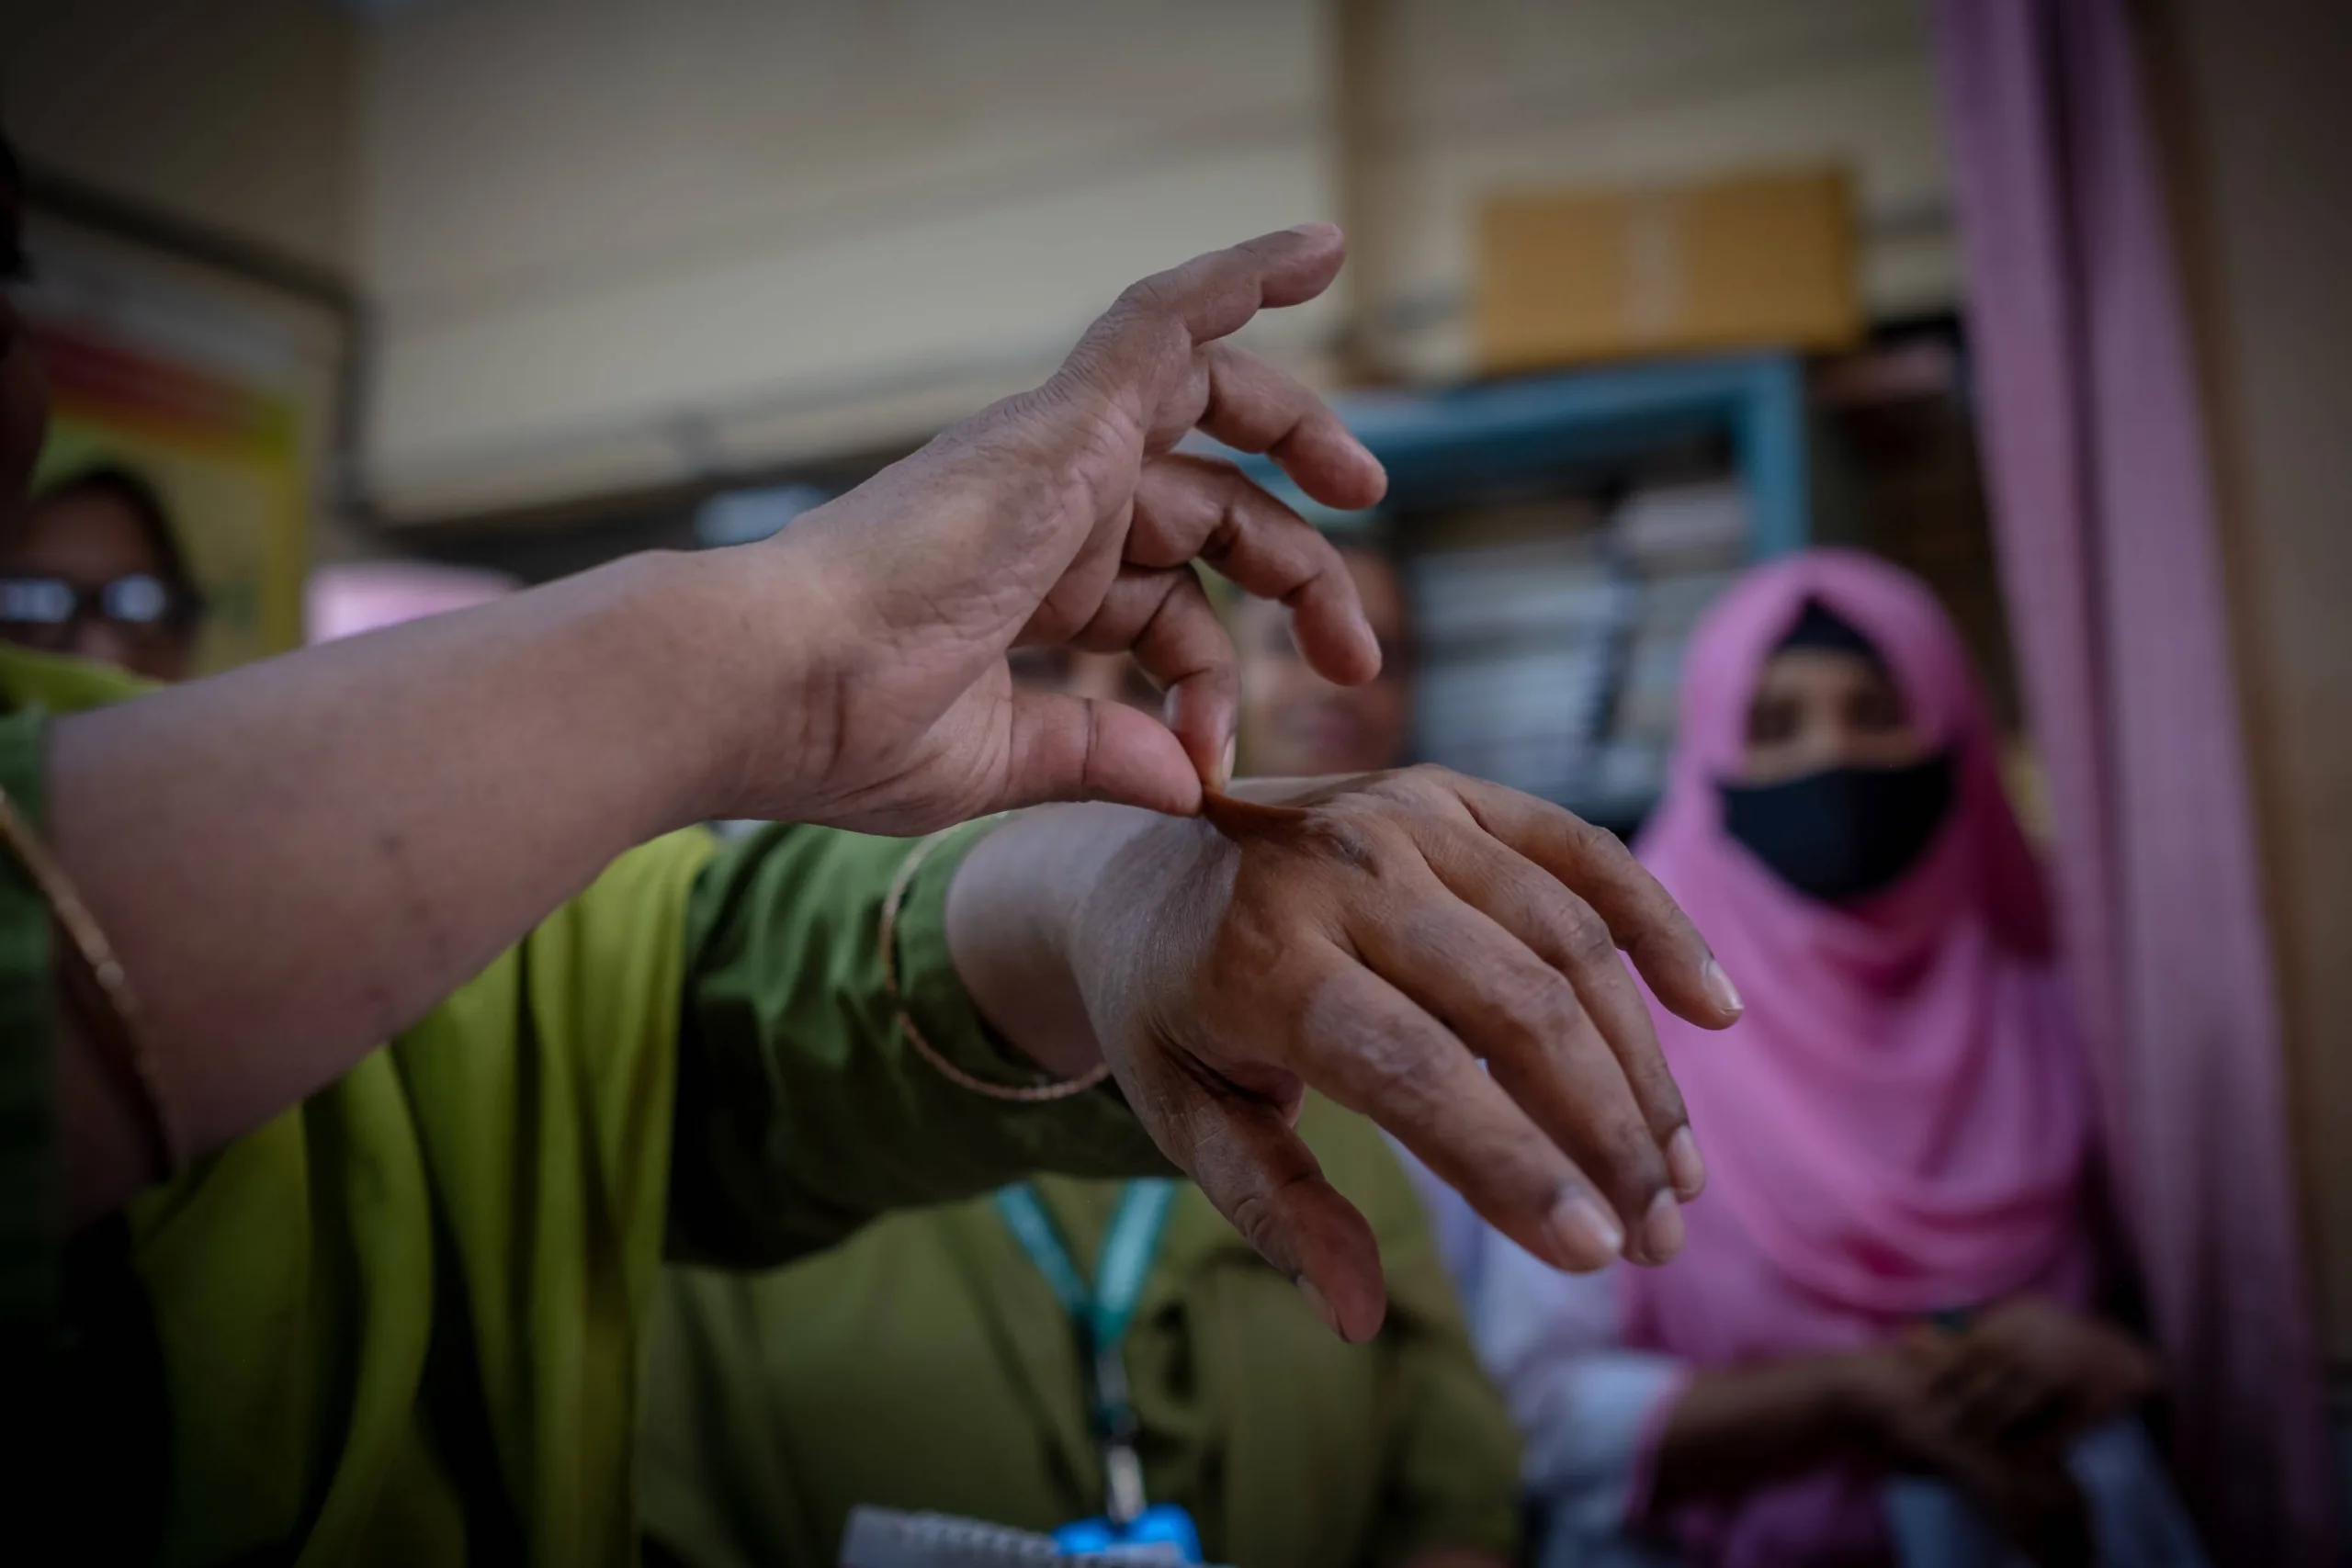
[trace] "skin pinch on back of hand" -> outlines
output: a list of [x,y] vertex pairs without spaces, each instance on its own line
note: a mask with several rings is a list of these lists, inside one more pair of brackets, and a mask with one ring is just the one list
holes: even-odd
[[1215,790],[1204,791],[1201,816],[1222,835],[1237,843],[1295,826],[1307,818],[1306,807],[1295,805],[1271,805],[1244,800]]
[[1378,772],[1326,777],[1315,780],[1237,780],[1234,784],[1244,791],[1258,784],[1282,788],[1289,797],[1281,803],[1257,801],[1240,794],[1204,789],[1200,816],[1221,834],[1237,843],[1284,830],[1308,819],[1315,807],[1364,791],[1364,787],[1384,776]]

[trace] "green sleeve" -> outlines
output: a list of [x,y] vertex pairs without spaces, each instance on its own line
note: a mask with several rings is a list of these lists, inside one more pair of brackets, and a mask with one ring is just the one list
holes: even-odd
[[[50,918],[36,886],[14,855],[0,852],[0,1353],[11,1372],[41,1353],[51,1325],[56,1284],[54,1211],[58,1164]],[[41,822],[42,716],[37,710],[0,716],[0,784],[29,824]]]
[[[990,1099],[951,1082],[910,1045],[885,987],[878,923],[889,885],[913,846],[906,841],[775,824],[723,852],[699,876],[687,918],[688,968],[679,1058],[669,1244],[673,1259],[751,1268],[773,1266],[830,1246],[880,1213],[975,1195],[1039,1169],[1095,1177],[1165,1173],[1167,1165],[1113,1088],[1035,1105]],[[1036,1069],[989,1033],[965,993],[945,950],[944,893],[963,856],[987,829],[977,824],[927,857],[902,902],[897,931],[899,984],[909,1016],[935,1049],[974,1077],[1012,1086],[1037,1081]]]
[[1407,1564],[1417,1552],[1442,1547],[1487,1550],[1509,1560],[1516,1553],[1521,1524],[1518,1504],[1520,1440],[1507,1406],[1476,1359],[1451,1280],[1444,1270],[1421,1201],[1400,1166],[1383,1145],[1378,1172],[1361,1197],[1378,1236],[1390,1295],[1389,1317],[1382,1337],[1390,1357],[1384,1399],[1388,1454],[1379,1529],[1382,1563]]

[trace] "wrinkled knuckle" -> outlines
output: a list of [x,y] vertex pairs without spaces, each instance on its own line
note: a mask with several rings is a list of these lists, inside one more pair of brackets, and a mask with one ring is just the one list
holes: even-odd
[[1252,482],[1230,465],[1225,465],[1208,477],[1213,494],[1214,515],[1198,554],[1213,567],[1229,563],[1247,535],[1247,509]]
[[1611,849],[1623,849],[1622,843],[1606,829],[1599,828],[1574,811],[1560,807],[1542,812],[1541,817],[1544,833],[1560,843],[1564,849],[1578,856],[1593,852],[1605,852]]
[[1631,1111],[1610,1117],[1600,1130],[1600,1159],[1619,1185],[1645,1193],[1668,1185],[1663,1158],[1645,1121]]
[[1273,1205],[1268,1193],[1254,1191],[1243,1195],[1235,1204],[1229,1217],[1235,1228],[1249,1244],[1261,1254],[1265,1253],[1277,1227]]
[[1639,1079],[1639,1096],[1646,1108],[1656,1135],[1662,1136],[1690,1123],[1689,1110],[1670,1075],[1660,1072]]
[[1365,874],[1376,874],[1392,846],[1375,817],[1366,812],[1326,810],[1314,811],[1302,825],[1301,840],[1320,859]]
[[1391,789],[1420,818],[1438,817],[1474,826],[1476,819],[1463,794],[1462,776],[1438,764],[1414,764],[1389,776]]
[[1091,431],[1111,405],[1113,375],[1109,369],[1108,318],[1082,338],[1053,375],[1042,385],[1006,402],[1003,418],[1016,426],[1041,423],[1053,427],[1076,426]]
[[1487,989],[1515,1043],[1537,1055],[1557,1049],[1570,1037],[1577,1014],[1572,990],[1555,976],[1509,973],[1489,982]]
[[1589,1040],[1588,1014],[1573,987],[1555,976],[1548,976],[1534,988],[1530,1015],[1550,1049],[1560,1050],[1581,1036]]
[[1359,1047],[1359,1067],[1363,1092],[1369,1102],[1379,1107],[1384,1116],[1418,1121],[1433,1098],[1431,1073],[1421,1054],[1400,1040],[1387,1039]]
[[1443,773],[1429,764],[1414,764],[1380,773],[1371,783],[1365,792],[1377,797],[1418,807],[1425,804],[1444,792],[1442,779],[1432,775]]
[[1632,1075],[1643,1100],[1653,1109],[1653,1112],[1669,1127],[1682,1125],[1688,1122],[1688,1110],[1677,1082],[1662,1055],[1652,1053],[1637,1062]]
[[1190,338],[1163,292],[1148,279],[1128,287],[1095,321],[1084,337],[1072,359],[1085,359],[1097,376],[1109,380],[1120,379],[1120,372],[1159,361],[1172,351],[1190,353]]
[[1587,967],[1614,961],[1616,949],[1612,936],[1605,921],[1589,909],[1578,909],[1565,916],[1559,922],[1559,939],[1565,957],[1574,966]]
[[1162,284],[1148,278],[1129,286],[1112,308],[1125,333],[1148,343],[1155,351],[1164,351],[1171,345],[1181,345],[1189,353],[1191,344],[1177,299]]
[[1341,1050],[1351,1055],[1357,1053],[1358,1043],[1347,1031],[1336,1031],[1317,986],[1284,987],[1267,998],[1256,1013],[1265,1025],[1270,1047],[1265,1055],[1276,1066],[1303,1073],[1327,1069],[1332,1065],[1330,1043],[1339,1040]]
[[1256,994],[1282,988],[1286,981],[1280,964],[1298,940],[1300,927],[1294,911],[1271,900],[1239,898],[1219,928],[1212,948],[1211,973],[1220,986],[1245,982]]
[[1124,322],[1163,315],[1170,305],[1167,290],[1156,276],[1147,276],[1132,283],[1121,291],[1105,317],[1116,317]]

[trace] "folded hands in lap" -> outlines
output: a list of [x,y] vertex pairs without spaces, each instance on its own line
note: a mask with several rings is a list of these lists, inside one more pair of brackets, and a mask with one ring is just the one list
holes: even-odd
[[2142,1344],[2115,1325],[2030,1293],[2000,1302],[1956,1335],[1925,1329],[1897,1343],[1858,1353],[1852,1364],[1888,1458],[1904,1467],[1940,1475],[1969,1495],[2005,1535],[2041,1564],[2090,1562],[2092,1550],[2086,1510],[2065,1461],[2070,1444],[2088,1431],[2124,1416],[2157,1392],[2154,1359]]

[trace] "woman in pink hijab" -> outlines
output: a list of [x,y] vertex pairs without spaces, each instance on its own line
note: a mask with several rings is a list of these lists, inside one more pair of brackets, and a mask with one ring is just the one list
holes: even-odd
[[1551,1562],[1819,1563],[2195,1562],[2199,1553],[2131,1412],[2154,1392],[2154,1362],[2130,1333],[2099,1313],[2115,1277],[2103,1254],[2086,1065],[2058,976],[2041,876],[2000,789],[1992,729],[1958,637],[1923,585],[1869,557],[1825,549],[1758,569],[1723,597],[1693,639],[1685,671],[1679,742],[1665,798],[1639,849],[1700,926],[1747,998],[1745,1021],[1713,1040],[1653,1010],[1711,1168],[1706,1199],[1687,1209],[1687,1249],[1671,1266],[1571,1280],[1497,1245],[1474,1286],[1484,1350],[1531,1435],[1529,1480],[1552,1517]]

